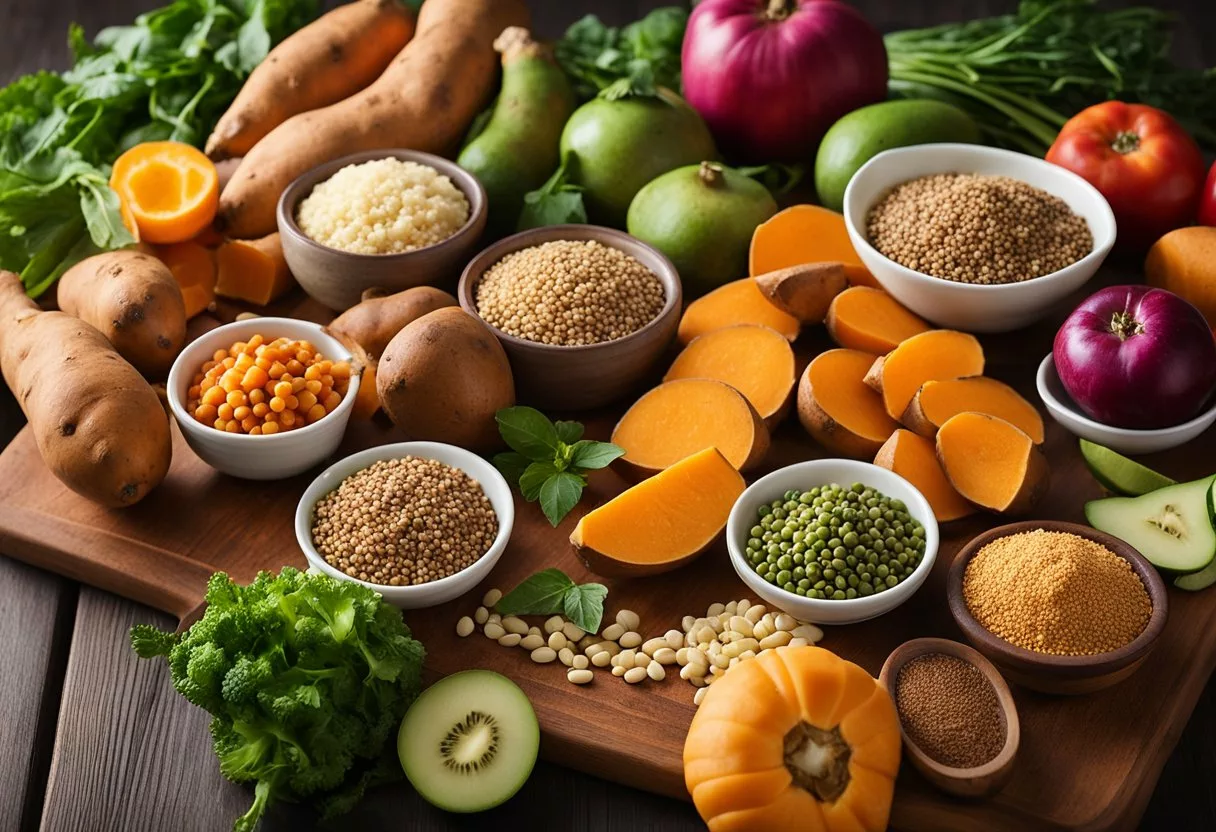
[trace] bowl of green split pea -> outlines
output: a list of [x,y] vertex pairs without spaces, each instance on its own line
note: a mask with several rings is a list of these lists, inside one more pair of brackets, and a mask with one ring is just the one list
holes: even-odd
[[902,604],[918,590],[933,567],[939,544],[938,526],[928,501],[911,483],[894,473],[868,463],[841,459],[822,459],[802,462],[776,470],[752,484],[735,503],[727,523],[727,542],[731,563],[741,580],[766,602],[802,620],[823,624],[848,624],[875,618]]

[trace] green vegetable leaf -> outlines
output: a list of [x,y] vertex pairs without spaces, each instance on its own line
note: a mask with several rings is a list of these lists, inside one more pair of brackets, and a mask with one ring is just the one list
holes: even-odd
[[559,472],[553,461],[549,460],[530,463],[518,480],[522,495],[530,502],[536,501],[541,495],[544,486],[550,478],[556,476]]
[[502,452],[495,455],[492,461],[496,468],[500,471],[510,484],[518,484],[524,472],[530,464],[530,459],[516,452]]
[[793,164],[772,163],[764,165],[736,168],[737,172],[754,179],[762,184],[773,194],[778,196],[791,192],[805,177],[807,172],[805,164]]
[[586,482],[582,476],[567,471],[554,474],[546,480],[540,490],[539,497],[542,510],[552,526],[556,527],[579,501]]
[[581,439],[584,431],[584,427],[581,423],[574,421],[559,421],[554,423],[559,440],[568,445],[573,445]]
[[677,5],[653,10],[644,17],[622,28],[605,26],[595,15],[588,15],[571,25],[555,46],[555,55],[559,63],[571,78],[581,99],[589,99],[609,88],[613,89],[611,97],[626,95],[654,95],[657,86],[679,91],[681,85],[680,70],[681,49],[688,18],[688,10]]
[[564,573],[556,568],[549,568],[531,576],[501,598],[494,607],[496,611],[504,615],[549,615],[563,612],[565,596],[569,590],[576,588],[576,584]]
[[585,470],[600,469],[608,466],[611,462],[625,454],[625,449],[614,444],[587,440],[581,440],[574,445],[570,463],[574,467]]
[[607,587],[598,583],[590,583],[570,587],[565,594],[563,600],[563,615],[586,633],[597,633],[603,617],[604,603],[608,593]]
[[516,406],[499,410],[495,415],[501,437],[513,450],[534,461],[551,461],[558,448],[559,440],[555,426],[544,414],[534,408],[523,406]]
[[580,224],[588,222],[581,188],[566,182],[567,169],[566,161],[557,170],[539,189],[526,193],[523,206],[516,230],[564,224]]

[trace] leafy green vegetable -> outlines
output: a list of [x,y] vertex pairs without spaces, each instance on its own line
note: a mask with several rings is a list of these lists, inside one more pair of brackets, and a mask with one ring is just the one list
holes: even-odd
[[384,759],[396,757],[391,739],[406,709],[418,693],[424,651],[403,622],[399,612],[368,587],[286,567],[277,575],[264,571],[247,587],[238,586],[223,573],[215,573],[208,583],[205,615],[180,636],[140,624],[131,629],[132,646],[141,657],[167,656],[174,688],[191,702],[212,714],[211,731],[222,774],[232,781],[256,783],[254,804],[234,825],[235,832],[252,832],[271,801],[313,799],[329,811],[349,809],[368,786],[400,771]]
[[0,90],[0,267],[20,273],[28,294],[36,297],[72,264],[96,252],[118,248],[134,242],[121,220],[117,196],[108,188],[109,164],[124,150],[143,141],[171,140],[200,145],[244,81],[276,42],[314,17],[317,0],[176,0],[171,5],[140,15],[133,25],[104,28],[90,45],[79,26],[71,27],[68,40],[75,58],[73,68],[62,74],[42,72],[24,76]]
[[501,598],[495,606],[496,611],[504,615],[544,615],[561,614],[587,633],[597,633],[603,616],[603,604],[609,590],[600,583],[577,584],[559,569],[551,568],[534,574]]
[[1015,14],[889,34],[885,39],[890,65],[890,89],[900,97],[941,99],[970,111],[990,141],[1042,156],[1066,120],[1084,108],[1109,99],[1144,103],[1163,109],[1182,122],[1203,145],[1216,149],[1216,68],[1198,71],[1177,68],[1170,59],[1171,15],[1151,7],[1099,9],[1093,0],[1023,0]]
[[576,91],[581,99],[590,99],[604,91],[611,99],[631,94],[655,95],[655,87],[662,86],[677,91],[680,87],[680,63],[682,44],[688,17],[687,9],[672,6],[655,9],[641,19],[621,28],[605,26],[595,15],[588,15],[571,25],[555,46],[555,54],[559,63],[575,83]]
[[538,189],[525,194],[523,207],[518,223],[518,230],[570,223],[581,224],[587,222],[587,216],[582,194],[582,187],[566,182],[567,170],[564,160],[556,172]]
[[625,450],[613,444],[582,439],[583,427],[580,423],[569,421],[552,422],[537,410],[527,407],[513,407],[498,411],[496,418],[502,437],[512,450],[497,454],[492,461],[510,482],[517,484],[528,502],[539,501],[545,516],[555,528],[577,504],[587,481],[585,472],[606,467],[623,454]]

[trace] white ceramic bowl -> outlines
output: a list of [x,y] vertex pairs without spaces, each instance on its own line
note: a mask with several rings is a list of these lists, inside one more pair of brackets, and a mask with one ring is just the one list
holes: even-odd
[[1054,364],[1053,356],[1049,353],[1039,365],[1036,378],[1038,393],[1052,418],[1075,435],[1125,454],[1147,454],[1175,448],[1196,438],[1216,422],[1216,400],[1198,416],[1184,423],[1167,428],[1144,430],[1111,427],[1089,418],[1070,397],[1059,377]]
[[[1105,198],[1090,183],[1066,169],[1026,154],[978,145],[945,143],[921,145],[887,150],[871,158],[850,180],[844,197],[844,214],[850,239],[864,265],[884,289],[912,311],[937,325],[972,332],[1004,332],[1027,326],[1046,314],[1052,306],[1090,280],[1112,248],[1116,235],[1115,218]],[[996,285],[966,284],[930,276],[902,266],[878,252],[866,239],[866,220],[871,207],[894,186],[918,177],[953,172],[1009,176],[1035,186],[1064,200],[1074,212],[1086,220],[1094,239],[1094,248],[1086,257],[1064,269],[1019,283]]]
[[172,365],[167,382],[167,391],[170,408],[188,444],[200,458],[219,471],[240,478],[259,480],[281,479],[301,473],[318,464],[334,453],[343,437],[359,387],[360,379],[352,376],[348,390],[338,407],[319,421],[292,431],[269,435],[251,435],[223,432],[198,422],[186,410],[186,395],[195,372],[218,350],[260,334],[267,340],[283,337],[311,341],[326,358],[337,361],[351,359],[351,353],[338,341],[324,332],[319,324],[290,318],[260,317],[218,327],[202,335],[184,348]]
[[[768,604],[779,608],[801,620],[824,624],[850,624],[870,619],[890,611],[911,597],[924,582],[935,562],[939,541],[938,525],[928,502],[920,492],[905,479],[890,471],[865,462],[840,459],[817,459],[794,464],[777,470],[756,481],[737,500],[729,516],[726,535],[730,560],[741,580]],[[897,586],[871,596],[842,600],[813,599],[791,593],[768,582],[753,570],[745,555],[746,542],[760,507],[792,489],[803,490],[832,483],[846,486],[860,482],[904,503],[910,515],[923,525],[925,533],[925,553],[918,567]]]
[[[402,609],[415,609],[435,606],[457,598],[476,587],[491,571],[505,550],[512,531],[514,518],[514,501],[509,485],[494,466],[474,453],[450,444],[418,441],[383,445],[350,455],[330,466],[309,485],[298,504],[295,519],[296,538],[311,568],[337,579],[357,582],[376,590],[389,602]],[[490,549],[475,563],[456,574],[423,584],[408,586],[389,586],[362,581],[351,577],[326,562],[313,545],[311,531],[315,504],[323,497],[335,489],[346,477],[379,461],[404,457],[408,455],[435,460],[461,470],[480,484],[496,513],[499,527],[498,533]]]

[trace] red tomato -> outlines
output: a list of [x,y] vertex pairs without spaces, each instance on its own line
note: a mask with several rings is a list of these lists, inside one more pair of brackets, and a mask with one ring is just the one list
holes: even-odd
[[1211,226],[1216,226],[1216,163],[1214,163],[1208,174],[1203,190],[1199,210],[1198,222],[1202,225]]
[[1119,245],[1126,249],[1143,250],[1169,231],[1195,222],[1206,165],[1194,139],[1167,113],[1149,106],[1110,101],[1087,108],[1066,123],[1045,158],[1076,173],[1094,185],[1108,200],[1117,220]]

